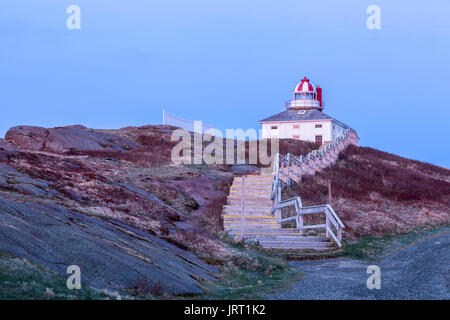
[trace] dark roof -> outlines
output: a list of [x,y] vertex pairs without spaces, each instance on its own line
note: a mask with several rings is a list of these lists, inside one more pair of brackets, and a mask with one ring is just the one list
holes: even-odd
[[322,112],[316,109],[310,109],[306,110],[305,114],[298,114],[298,110],[287,110],[272,116],[259,121],[260,123],[265,122],[291,121],[306,121],[311,120],[309,121],[320,120],[332,120],[346,127],[350,128],[349,126],[341,122]]
[[330,116],[326,114],[315,109],[309,109],[311,110],[306,110],[305,114],[298,114],[298,110],[287,110],[272,116],[259,121],[260,122],[264,122],[287,121],[294,121],[317,120],[335,120]]

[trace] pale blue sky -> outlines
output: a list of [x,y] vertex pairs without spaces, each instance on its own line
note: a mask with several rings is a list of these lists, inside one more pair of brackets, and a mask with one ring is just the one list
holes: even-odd
[[[160,124],[162,108],[184,118],[201,119],[220,128],[260,128],[256,121],[284,110],[284,101],[290,98],[294,87],[303,76],[308,76],[314,84],[322,85],[327,106],[325,112],[356,129],[363,145],[448,167],[450,163],[449,133],[450,53],[450,4],[449,0],[411,1],[359,0],[277,1],[207,0],[203,1],[83,0],[1,0],[0,5],[0,136],[10,127],[19,124],[37,125],[48,127],[76,124],[97,128],[116,128],[131,125]],[[66,8],[71,4],[80,5],[82,12],[82,30],[69,31],[66,27]],[[372,4],[380,5],[382,29],[371,31],[366,28],[366,8]]]

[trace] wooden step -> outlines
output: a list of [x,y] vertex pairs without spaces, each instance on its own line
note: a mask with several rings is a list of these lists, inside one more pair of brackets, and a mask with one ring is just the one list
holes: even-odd
[[[247,228],[256,227],[265,228],[268,226],[281,226],[275,222],[274,220],[272,224],[270,219],[244,219],[244,227]],[[224,220],[224,226],[227,226],[233,228],[241,228],[242,226],[242,219],[236,220],[226,219],[228,220]]]
[[247,195],[242,198],[241,196],[237,195],[230,195],[226,197],[228,198],[226,199],[233,200],[239,200],[244,199],[248,201],[256,200],[257,201],[262,201],[271,202],[272,200],[268,197],[257,197],[249,195]]
[[[260,182],[256,183],[245,183],[244,185],[245,187],[254,188],[267,188],[272,187],[272,183],[267,183],[269,182],[263,183],[264,182]],[[231,187],[235,188],[236,187],[242,188],[242,183],[238,182],[233,182],[231,186]]]
[[[272,189],[272,185],[270,184],[250,184],[252,185],[245,184],[244,187],[245,189],[251,191],[255,190],[262,191],[271,191]],[[242,186],[243,187],[241,184],[232,184],[230,188],[233,190],[242,190]]]
[[[245,206],[245,212],[251,213],[262,212],[267,213],[271,213],[271,211],[272,207],[270,205],[262,206],[247,206],[249,205]],[[223,210],[224,213],[229,212],[241,212],[242,208],[243,207],[238,204],[237,205],[225,204]]]
[[280,228],[281,226],[274,221],[275,222],[269,221],[259,221],[261,222],[249,221],[245,220],[243,225],[241,221],[225,221],[223,227],[225,228],[229,228],[238,230],[242,230],[243,228],[250,229],[263,229],[269,227],[276,227]]
[[244,199],[247,201],[255,200],[260,201],[262,200],[267,201],[272,201],[271,199],[266,196],[258,196],[247,194],[242,197],[240,194],[239,194],[228,195],[227,199],[240,199],[238,200]]
[[[248,215],[255,214],[272,215],[270,206],[266,206],[268,207],[251,208],[247,207],[245,209],[245,214]],[[230,207],[224,208],[223,213],[224,214],[240,214],[242,213],[242,209],[239,205],[235,207]]]
[[[246,213],[245,218],[250,219],[275,219],[275,217],[274,216],[269,214],[265,215],[261,215],[255,214],[247,215]],[[239,214],[222,214],[222,217],[225,219],[240,219],[243,217]]]
[[[246,176],[245,179],[247,181],[262,180],[266,181],[270,180],[271,181],[273,180],[273,176],[271,175],[265,175],[263,176]],[[241,177],[235,177],[234,180],[237,181],[242,181],[243,178]]]
[[272,190],[272,185],[270,184],[250,184],[252,185],[246,184],[243,186],[241,184],[233,184],[229,187],[233,190],[242,190],[243,187],[244,187],[245,190],[257,190],[261,191],[262,190]]
[[[274,215],[270,213],[270,211],[269,210],[265,211],[247,211],[247,209],[244,215],[250,217],[257,216],[261,216],[274,217]],[[222,215],[233,216],[241,216],[241,211],[235,210],[236,211],[230,210],[226,210],[228,211],[223,211]]]
[[250,181],[246,180],[245,182],[233,180],[233,185],[239,185],[241,186],[244,182],[244,185],[248,185],[250,186],[254,185],[259,186],[271,186],[273,182],[274,181],[264,180],[256,180]]
[[266,226],[263,228],[250,228],[246,226],[244,228],[240,228],[239,229],[237,225],[232,227],[228,227],[231,229],[229,230],[225,230],[231,234],[239,233],[243,232],[244,236],[247,235],[252,235],[250,236],[259,235],[283,235],[292,234],[300,236],[301,234],[295,229],[282,228],[277,225]]
[[258,237],[260,241],[271,241],[292,242],[298,241],[303,242],[329,242],[330,240],[326,238],[322,237],[312,236],[303,236],[298,233],[294,234],[279,234],[273,233],[271,234],[259,235]]
[[[246,189],[245,192],[245,194],[254,196],[257,195],[257,196],[261,195],[266,196],[270,196],[271,194],[271,192],[267,192],[263,190],[262,191],[256,190],[250,190]],[[242,194],[242,190],[238,189],[232,189],[231,191],[230,189],[230,194],[234,194],[232,195],[238,194]]]
[[324,250],[328,249],[334,245],[330,241],[326,242],[294,241],[259,241],[259,243],[262,247],[270,249],[307,249],[320,250]]
[[[244,204],[244,208],[249,208],[256,207],[261,208],[259,207],[271,208],[272,202],[269,200],[262,199],[260,200],[250,199],[246,199]],[[237,206],[242,207],[242,201],[241,199],[229,198],[226,205],[233,205]]]
[[[258,202],[254,202],[252,203],[246,203],[245,207],[244,205],[245,211],[254,211],[258,209],[262,209],[265,211],[270,211],[271,209],[271,204],[266,202],[267,203]],[[242,209],[241,202],[239,201],[228,200],[226,205],[223,206],[227,206],[226,208],[230,207],[234,207],[236,210],[238,207],[240,211]]]

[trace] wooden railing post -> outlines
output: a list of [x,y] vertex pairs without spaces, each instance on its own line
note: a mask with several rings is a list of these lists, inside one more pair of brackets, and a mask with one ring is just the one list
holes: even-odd
[[243,175],[242,178],[241,200],[241,237],[243,240],[244,236],[245,220],[245,194],[246,196],[245,189],[245,175]]
[[297,228],[298,230],[300,235],[302,236],[303,235],[304,219],[302,214],[297,214],[297,220],[296,218]]
[[329,232],[330,228],[330,222],[329,217],[327,212],[326,215],[326,237],[329,238],[330,236]]
[[281,201],[281,188],[279,185],[277,188],[277,192],[276,196],[277,200],[277,207],[275,213],[276,219],[278,222],[281,218],[281,208],[280,210],[279,205]]

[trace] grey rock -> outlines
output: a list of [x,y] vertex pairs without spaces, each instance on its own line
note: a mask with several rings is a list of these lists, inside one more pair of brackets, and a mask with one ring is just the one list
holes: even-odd
[[127,151],[140,146],[132,140],[109,133],[95,131],[80,125],[69,126],[51,129],[46,129],[41,127],[29,126],[17,126],[9,129],[5,136],[6,140],[10,141],[13,145],[23,149],[32,150],[41,150],[59,153],[75,150],[77,151],[84,150],[97,151],[104,150]]
[[6,176],[10,175],[17,176],[23,175],[20,172],[6,164],[2,163],[0,163],[0,175]]
[[150,200],[151,201],[156,203],[161,206],[167,210],[167,212],[171,212],[181,217],[185,215],[184,213],[169,206],[156,196],[138,187],[125,183],[120,183],[119,185],[125,188],[130,191],[134,192],[140,196],[141,196]]
[[[27,195],[44,197],[44,196],[48,195],[49,187],[49,183],[41,179],[34,179],[3,163],[0,163],[0,188],[11,190],[19,193]],[[53,194],[55,197],[56,195],[54,192]]]
[[69,127],[64,127],[51,130],[45,142],[45,150],[53,152],[64,152],[72,150],[107,150],[124,151],[139,147],[140,146],[128,139],[115,135],[86,129],[79,126],[73,126]]
[[46,129],[41,127],[31,126],[15,126],[8,130],[5,136],[5,140],[12,142],[16,146],[26,149],[33,150],[40,150],[43,148],[45,140],[50,132]]
[[14,145],[10,142],[0,138],[0,161],[8,161],[10,156],[17,155],[18,153]]
[[[133,287],[141,278],[155,285],[159,284],[164,292],[187,295],[202,293],[197,279],[213,280],[216,270],[200,260],[193,254],[174,246],[159,238],[129,226],[113,221],[103,220],[72,211],[49,201],[35,202],[19,202],[9,195],[0,193],[0,250],[27,259],[57,272],[66,277],[66,268],[70,265],[77,265],[81,268],[82,284],[113,290],[125,290]],[[65,282],[60,286],[66,286]]]
[[4,150],[11,151],[15,149],[14,145],[11,142],[7,141],[3,140],[5,139],[0,138],[0,150]]
[[22,194],[36,196],[40,196],[42,197],[47,195],[47,192],[44,190],[32,184],[18,183],[20,184],[15,184],[11,185],[15,190],[16,191]]

